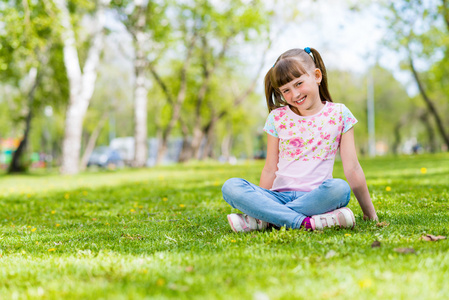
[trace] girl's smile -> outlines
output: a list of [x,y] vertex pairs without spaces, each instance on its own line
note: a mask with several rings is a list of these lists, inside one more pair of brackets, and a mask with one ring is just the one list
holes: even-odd
[[305,116],[314,114],[322,108],[323,104],[319,95],[319,83],[321,82],[322,76],[319,69],[315,69],[314,76],[308,74],[304,74],[299,77],[280,87],[279,89],[282,95],[285,100],[296,114]]

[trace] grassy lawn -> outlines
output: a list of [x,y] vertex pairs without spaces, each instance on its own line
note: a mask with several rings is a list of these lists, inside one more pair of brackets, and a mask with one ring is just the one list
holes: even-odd
[[[257,184],[263,162],[244,163],[234,166],[208,163],[111,172],[91,172],[71,177],[52,175],[0,176],[0,299],[9,299],[233,299],[449,299],[449,240],[425,241],[420,238],[427,234],[449,236],[449,154],[416,156],[382,158],[361,161],[381,224],[362,221],[360,209],[353,195],[349,206],[356,215],[357,226],[352,230],[327,229],[323,233],[284,229],[246,234],[233,233],[227,223],[226,214],[234,212],[221,198],[221,184],[230,177],[243,177]],[[344,178],[341,165],[337,163],[333,176]],[[380,241],[380,247],[371,247],[374,241]]]

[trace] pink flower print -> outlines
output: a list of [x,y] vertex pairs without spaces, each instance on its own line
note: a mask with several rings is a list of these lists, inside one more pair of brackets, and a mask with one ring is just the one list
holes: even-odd
[[330,108],[326,111],[329,113],[331,113],[333,109],[332,107],[328,107]]
[[275,116],[274,119],[275,121],[279,121],[280,119],[280,117],[279,116]]
[[345,122],[350,123],[354,122],[352,121],[354,120],[350,117],[347,117],[347,121]]
[[317,146],[315,146],[312,148],[312,152],[314,152],[317,148]]
[[286,129],[286,126],[283,124],[281,124],[280,127],[280,129]]
[[293,147],[302,147],[304,142],[302,139],[303,138],[294,138],[289,141],[289,145]]
[[289,136],[293,136],[293,131],[289,131],[288,134]]
[[321,131],[322,129],[322,127],[318,127],[318,130]]
[[321,139],[320,142],[319,140],[317,144],[319,147],[322,143]]
[[315,138],[313,138],[309,140],[308,143],[308,144],[312,144],[314,139]]
[[315,117],[314,117],[310,120],[313,122],[315,122]]
[[296,125],[292,122],[291,121],[289,125],[290,127],[290,128],[295,126]]
[[306,129],[305,127],[301,127],[300,130],[301,133],[303,133],[307,130]]
[[329,113],[328,115],[328,112],[324,112],[323,115],[327,117],[328,117]]
[[274,130],[272,129],[268,130],[272,133],[274,133]]
[[331,119],[327,122],[331,125],[336,125],[336,124],[335,120]]
[[285,114],[285,112],[280,112],[279,117],[283,117]]
[[313,125],[312,124],[312,122],[310,121],[306,124],[309,126]]
[[305,120],[301,120],[302,123],[307,123],[307,121]]
[[343,121],[342,120],[342,116],[340,114],[339,118],[339,122]]
[[330,134],[327,134],[327,135],[323,137],[323,139],[328,140],[330,139]]
[[338,131],[341,132],[343,127],[341,124],[338,128]]

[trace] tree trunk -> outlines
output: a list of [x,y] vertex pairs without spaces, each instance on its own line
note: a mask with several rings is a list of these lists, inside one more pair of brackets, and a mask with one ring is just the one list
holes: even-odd
[[[91,98],[94,91],[97,72],[100,56],[103,46],[103,30],[105,19],[103,7],[100,5],[96,13],[97,29],[94,35],[88,54],[83,71],[81,69],[76,45],[75,34],[71,24],[71,20],[66,1],[64,0],[54,0],[60,11],[60,21],[63,28],[61,34],[64,45],[63,51],[64,55],[64,62],[66,69],[69,82],[70,96],[69,102],[66,113],[65,128],[62,150],[62,157],[61,174],[75,174],[79,172],[79,163],[81,146],[82,128],[83,121]],[[108,4],[110,0],[103,0],[103,4]]]
[[149,37],[145,32],[145,25],[147,22],[147,17],[146,13],[148,2],[139,0],[134,0],[136,18],[136,22],[131,31],[134,40],[135,48],[135,59],[134,63],[135,77],[134,104],[134,140],[135,144],[134,153],[133,167],[145,167],[148,155],[147,117],[148,118],[147,108],[148,100],[147,98],[148,92],[146,85],[146,75],[145,73],[148,62],[146,56],[146,48],[148,48]]
[[431,124],[429,118],[429,113],[428,111],[424,111],[419,117],[420,119],[423,123],[426,129],[427,133],[428,140],[429,146],[429,150],[431,153],[435,153],[437,148],[436,140],[433,126]]
[[26,166],[23,161],[23,154],[25,154],[28,141],[29,134],[31,129],[31,123],[33,115],[33,107],[35,90],[39,84],[41,76],[36,68],[30,69],[30,78],[32,85],[27,97],[28,99],[28,111],[25,122],[25,129],[23,138],[20,143],[13,155],[12,160],[9,166],[8,171],[9,174],[23,172],[26,170]]
[[94,130],[90,136],[88,141],[83,155],[81,159],[80,166],[80,170],[83,171],[87,168],[88,161],[94,149],[99,135],[104,126],[105,125],[108,118],[109,112],[104,112],[100,120]]
[[231,130],[229,130],[230,125],[229,127],[228,125],[228,132],[223,139],[221,145],[221,154],[225,161],[229,161],[231,155],[232,143],[232,135]]
[[186,162],[191,156],[191,141],[189,137],[189,130],[187,126],[183,121],[182,118],[179,119],[183,136],[183,143],[181,151],[179,158],[179,162]]
[[144,53],[138,53],[142,50],[138,50],[136,54],[135,72],[136,76],[134,115],[135,119],[134,138],[135,136],[135,152],[133,164],[134,167],[145,167],[148,154],[147,143],[147,89],[145,85],[145,60]]
[[159,145],[157,157],[156,164],[160,164],[162,161],[168,149],[168,140],[174,127],[181,117],[181,109],[185,100],[187,93],[187,72],[189,68],[193,52],[194,47],[197,39],[197,32],[195,31],[192,36],[188,43],[186,57],[180,72],[180,87],[175,99],[174,101],[172,95],[169,91],[167,86],[158,74],[153,66],[151,66],[151,71],[156,81],[160,86],[166,96],[168,102],[172,107],[172,113],[169,124],[167,126],[161,133],[161,139],[159,139]]
[[447,134],[442,121],[437,111],[433,102],[428,96],[423,85],[415,68],[413,60],[410,53],[409,56],[409,63],[414,77],[419,89],[421,95],[423,99],[427,106],[429,112],[434,118],[437,125],[437,127],[442,138],[449,152],[449,138],[448,134]]
[[202,125],[202,116],[201,114],[202,106],[206,98],[206,95],[210,84],[211,78],[219,64],[221,63],[228,49],[229,45],[232,35],[231,35],[224,39],[221,51],[220,52],[217,57],[213,60],[211,65],[209,67],[209,62],[206,55],[209,48],[207,39],[203,36],[201,40],[202,42],[202,50],[204,53],[202,57],[203,81],[198,93],[196,102],[195,113],[195,122],[193,130],[193,136],[191,144],[192,152],[192,157],[197,159],[200,158],[201,145],[204,137]]

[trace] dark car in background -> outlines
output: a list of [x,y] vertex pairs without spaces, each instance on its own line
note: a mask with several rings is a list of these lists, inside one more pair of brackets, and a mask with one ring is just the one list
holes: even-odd
[[104,168],[111,168],[122,167],[124,166],[124,162],[119,152],[107,146],[101,146],[95,148],[92,153],[88,161],[87,166],[96,166]]

